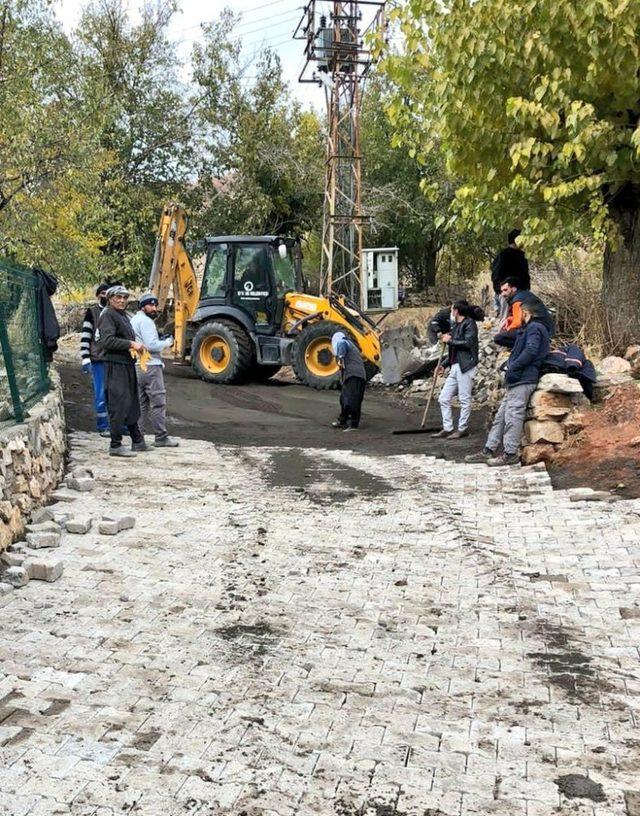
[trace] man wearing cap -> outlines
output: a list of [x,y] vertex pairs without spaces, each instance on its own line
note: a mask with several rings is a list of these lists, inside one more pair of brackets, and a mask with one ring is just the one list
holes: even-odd
[[[110,287],[106,292],[107,306],[100,315],[96,335],[96,339],[103,353],[105,364],[105,390],[111,433],[110,455],[125,457],[134,456],[135,452],[148,450],[138,425],[140,415],[135,364],[131,351],[139,353],[144,350],[144,345],[137,340],[126,310],[129,293],[123,285]],[[122,445],[123,430],[126,426],[132,439],[131,451]]]
[[164,365],[160,354],[163,350],[173,345],[173,337],[161,341],[154,321],[158,313],[158,300],[152,293],[146,292],[139,300],[139,310],[131,321],[137,340],[142,343],[152,356],[146,363],[146,371],[138,370],[137,375],[139,400],[141,411],[140,426],[143,432],[151,425],[155,436],[155,447],[176,447],[179,443],[168,435],[166,427],[166,392],[163,375]]
[[82,374],[91,375],[94,394],[94,408],[96,416],[96,427],[101,436],[109,436],[109,427],[105,396],[105,365],[102,352],[94,337],[100,315],[107,305],[106,292],[109,287],[107,283],[101,283],[96,290],[97,302],[86,310],[83,322],[80,344],[80,349],[82,364]]

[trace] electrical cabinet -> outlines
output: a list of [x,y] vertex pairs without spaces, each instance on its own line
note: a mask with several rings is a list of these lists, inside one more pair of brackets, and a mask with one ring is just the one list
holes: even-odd
[[398,248],[394,247],[374,248],[363,249],[362,260],[366,288],[363,294],[363,311],[389,311],[398,309]]

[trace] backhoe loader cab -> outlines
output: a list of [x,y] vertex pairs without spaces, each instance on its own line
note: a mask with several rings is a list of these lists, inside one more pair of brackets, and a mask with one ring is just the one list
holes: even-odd
[[207,382],[227,384],[250,379],[268,379],[284,365],[291,365],[300,381],[314,388],[336,388],[339,382],[339,370],[331,348],[331,336],[339,329],[351,337],[361,350],[370,377],[379,369],[381,356],[380,341],[375,325],[352,304],[339,297],[322,298],[305,293],[301,269],[302,254],[299,241],[289,237],[229,235],[208,238],[205,268],[199,292],[193,267],[185,248],[186,217],[180,205],[167,205],[161,218],[150,286],[158,297],[161,310],[172,286],[174,297],[175,327],[174,357],[183,362],[189,360],[198,374]]

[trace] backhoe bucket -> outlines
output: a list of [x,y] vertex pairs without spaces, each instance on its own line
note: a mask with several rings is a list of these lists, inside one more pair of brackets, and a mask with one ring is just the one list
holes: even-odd
[[397,384],[407,375],[411,374],[413,370],[418,368],[418,364],[413,353],[414,347],[414,331],[412,327],[406,325],[405,327],[393,328],[383,331],[381,335],[381,365],[380,370],[384,384],[389,385]]

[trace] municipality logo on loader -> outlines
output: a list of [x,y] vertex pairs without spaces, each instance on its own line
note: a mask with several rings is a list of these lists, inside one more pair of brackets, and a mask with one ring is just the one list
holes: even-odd
[[254,291],[254,283],[251,281],[246,281],[243,285],[243,289],[237,291],[238,297],[250,298],[252,299],[262,297],[269,297],[269,291]]

